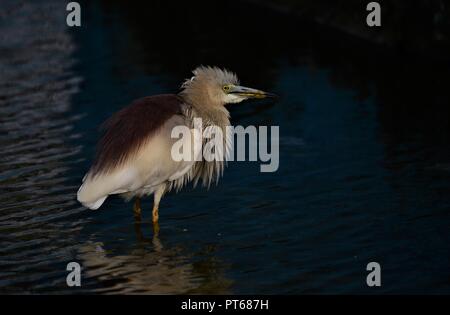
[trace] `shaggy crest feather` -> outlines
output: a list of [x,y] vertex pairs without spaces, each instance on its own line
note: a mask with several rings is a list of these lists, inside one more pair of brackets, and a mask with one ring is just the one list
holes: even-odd
[[190,104],[203,113],[203,111],[219,110],[224,107],[222,86],[228,84],[239,85],[239,81],[236,75],[232,72],[227,70],[223,70],[217,67],[204,66],[200,66],[193,71],[194,77],[185,81],[181,86],[182,90],[179,95]]

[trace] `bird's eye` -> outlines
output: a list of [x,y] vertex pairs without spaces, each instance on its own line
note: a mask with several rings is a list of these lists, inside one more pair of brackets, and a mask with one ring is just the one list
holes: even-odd
[[231,88],[231,86],[230,85],[227,85],[223,86],[223,91],[225,92],[229,92]]

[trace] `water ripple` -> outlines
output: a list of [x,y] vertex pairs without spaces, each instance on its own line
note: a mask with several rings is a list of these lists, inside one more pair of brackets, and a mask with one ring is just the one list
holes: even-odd
[[[69,223],[71,217],[77,217],[84,209],[77,204],[74,195],[76,188],[67,176],[81,147],[71,144],[73,123],[80,119],[80,115],[69,115],[72,94],[77,92],[81,79],[72,73],[74,44],[64,28],[64,17],[51,13],[60,10],[57,0],[43,3],[24,3],[20,6],[16,6],[14,1],[3,1],[2,8],[9,12],[7,23],[4,15],[0,17],[0,31],[2,38],[0,42],[0,107],[0,145],[2,149],[0,160],[0,232],[2,245],[0,249],[0,282],[3,292],[33,292],[36,285],[43,279],[54,279],[56,272],[48,267],[67,256],[71,249],[71,235],[80,230],[80,220],[74,220],[75,226]],[[45,20],[47,23],[30,23],[30,19]]]

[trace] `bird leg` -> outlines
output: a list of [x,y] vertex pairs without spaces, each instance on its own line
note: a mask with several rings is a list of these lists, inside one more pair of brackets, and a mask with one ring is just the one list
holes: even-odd
[[153,228],[154,232],[154,236],[157,237],[158,237],[159,231],[159,225],[158,220],[159,218],[158,205],[154,204],[152,214]]
[[152,217],[153,223],[157,223],[159,219],[159,207],[155,204],[153,207],[152,213]]
[[137,221],[141,221],[141,201],[139,197],[136,197],[135,199],[134,208],[133,206],[135,220]]
[[154,194],[154,202],[152,214],[153,224],[157,223],[159,218],[159,204],[162,197],[165,192],[166,188],[166,184],[161,184],[157,189]]

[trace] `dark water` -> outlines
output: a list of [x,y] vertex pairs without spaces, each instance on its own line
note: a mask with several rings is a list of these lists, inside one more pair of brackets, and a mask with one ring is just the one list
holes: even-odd
[[[450,159],[449,60],[426,58],[374,46],[337,32],[243,3],[239,6],[224,3],[219,8],[210,3],[176,5],[166,2],[132,7],[112,1],[83,3],[83,28],[69,31],[65,24],[65,10],[60,1],[36,2],[3,1],[0,16],[0,192],[0,293],[288,293],[450,293]],[[243,84],[269,90],[282,96],[278,102],[250,102],[230,108],[234,125],[280,125],[280,169],[274,173],[260,173],[258,162],[231,162],[218,186],[210,190],[190,189],[165,196],[160,209],[160,234],[154,236],[151,225],[151,199],[144,201],[144,223],[135,226],[131,205],[114,196],[98,211],[85,210],[76,200],[77,187],[90,164],[98,134],[97,127],[109,115],[138,97],[159,93],[176,92],[181,81],[198,64],[216,64],[237,71]],[[366,265],[373,260],[382,265],[382,287],[374,289],[366,287]],[[81,288],[66,287],[66,265],[75,260],[83,267]]]

